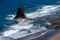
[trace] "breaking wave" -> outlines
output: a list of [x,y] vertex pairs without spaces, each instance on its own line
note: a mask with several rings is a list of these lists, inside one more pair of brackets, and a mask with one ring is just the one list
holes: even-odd
[[[30,23],[33,21],[29,20],[24,20],[26,21],[21,21],[17,24],[10,25],[8,26],[9,30],[2,32],[2,37],[12,37],[17,36],[14,38],[19,38],[20,37],[28,35],[27,34],[39,32],[46,30],[48,29],[46,27],[42,27],[33,25],[33,23]],[[34,19],[34,18],[41,17],[49,15],[54,14],[54,11],[55,13],[58,9],[59,11],[60,5],[56,6],[56,5],[51,6],[53,5],[49,5],[47,6],[42,6],[41,8],[39,7],[36,11],[29,13],[25,13],[26,17]],[[4,19],[10,20],[14,20],[12,19],[16,16],[14,14],[13,15],[9,15]],[[20,35],[22,36],[19,36]]]

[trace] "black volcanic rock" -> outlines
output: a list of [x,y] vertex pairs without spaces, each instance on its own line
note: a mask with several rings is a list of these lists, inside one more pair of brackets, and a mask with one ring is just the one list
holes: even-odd
[[18,18],[26,18],[25,14],[24,13],[24,9],[21,5],[17,10],[17,15],[16,13],[15,19]]
[[58,19],[51,21],[51,26],[52,24],[55,28],[56,29],[60,29],[60,18],[56,18]]

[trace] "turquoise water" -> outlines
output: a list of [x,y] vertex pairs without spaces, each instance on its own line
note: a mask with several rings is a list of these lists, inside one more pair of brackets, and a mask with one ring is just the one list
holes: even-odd
[[[16,14],[17,8],[18,8],[17,6],[15,10],[13,9],[14,10],[10,9],[15,12],[12,13],[9,9],[10,12],[7,11],[6,13],[0,14],[0,32],[2,32],[8,29],[8,27],[5,27],[5,25],[10,26],[8,25],[16,24],[16,22],[17,21],[13,20],[4,19],[8,17],[8,15],[10,15],[14,14],[12,15]],[[38,8],[34,6],[32,7],[25,8],[24,6],[25,13],[29,13],[33,12]],[[29,8],[30,8],[30,9],[29,10]]]
[[16,24],[16,21],[14,20],[10,20],[4,19],[9,15],[16,14],[17,8],[20,6],[24,6],[25,12],[26,13],[28,13],[36,11],[36,8],[37,10],[39,6],[44,5],[49,5],[60,4],[56,2],[58,1],[54,0],[48,0],[50,1],[46,0],[36,0],[38,1],[34,0],[25,0],[27,1],[23,0],[17,0],[19,1],[15,0],[0,0],[0,32],[6,30],[4,29],[9,29],[3,25],[9,25]]

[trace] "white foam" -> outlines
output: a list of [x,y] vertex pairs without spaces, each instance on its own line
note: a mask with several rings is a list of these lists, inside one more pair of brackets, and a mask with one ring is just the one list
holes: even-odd
[[14,33],[19,32],[17,31],[23,29],[27,29],[31,28],[32,24],[31,25],[27,25],[21,24],[23,25],[17,24],[13,25],[11,25],[10,28],[10,30],[8,30],[2,33],[4,37],[5,36],[8,36]]
[[15,25],[11,25],[10,27],[14,29],[21,30],[22,29],[26,29],[31,28],[32,24],[28,25],[23,25],[25,24],[21,25],[17,24]]
[[46,24],[51,25],[51,23],[50,22],[46,22]]
[[12,14],[13,15],[7,15],[7,17],[5,19],[11,20],[16,16]]
[[[40,9],[41,8],[38,9],[34,12],[30,13],[26,13],[26,16],[29,18],[33,18],[40,17],[48,15],[53,14],[52,12],[54,12],[58,10],[60,6],[60,5],[55,6],[57,5],[47,5],[49,6],[44,6]],[[10,20],[11,19],[12,20],[15,16],[16,15],[8,15],[8,16],[7,18],[4,19],[9,19]],[[10,18],[8,18],[9,17],[10,16]]]
[[[37,9],[36,11],[29,14],[27,14],[25,15],[29,18],[33,18],[40,17],[52,14],[52,12],[53,12],[57,11],[55,10],[59,8],[57,7],[60,7],[60,6],[46,6],[42,7],[42,9]],[[9,26],[12,28],[12,29],[11,29],[7,31],[3,32],[3,36],[8,36],[12,34],[20,31],[17,31],[23,29],[28,29],[34,26],[31,25],[33,24],[27,24],[32,21],[26,21],[21,24],[21,22],[17,24]],[[16,16],[10,15],[8,15],[13,17],[8,18],[6,19],[12,19]],[[44,27],[39,30],[44,29],[42,30],[46,29],[45,30],[47,29]],[[48,22],[47,24],[49,24]],[[13,28],[14,30],[12,30]],[[12,35],[12,36],[13,36],[14,35]]]
[[36,11],[26,15],[28,18],[33,18],[40,17],[48,15],[53,14],[53,12],[57,11],[59,9],[60,5],[56,6],[55,5],[53,6],[49,5],[51,6],[43,6],[42,9],[37,9]]
[[19,30],[10,30],[3,32],[3,36],[7,36],[17,32]]

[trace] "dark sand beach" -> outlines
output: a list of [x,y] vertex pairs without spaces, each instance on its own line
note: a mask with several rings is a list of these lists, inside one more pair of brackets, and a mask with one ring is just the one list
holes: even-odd
[[60,40],[60,33],[56,34],[58,35],[55,35],[48,40]]
[[51,31],[45,34],[44,35],[37,38],[31,40],[59,40],[58,37],[60,38],[60,30],[53,30],[55,31]]
[[15,39],[18,40],[59,40],[60,38],[60,30],[52,30],[54,31],[49,31],[43,35],[41,36],[40,37],[41,34],[39,32],[35,34],[32,34],[21,38]]

